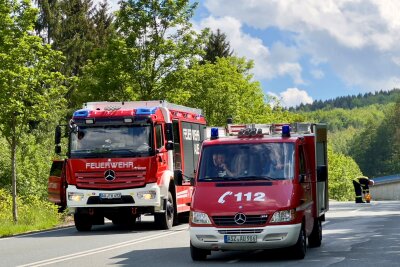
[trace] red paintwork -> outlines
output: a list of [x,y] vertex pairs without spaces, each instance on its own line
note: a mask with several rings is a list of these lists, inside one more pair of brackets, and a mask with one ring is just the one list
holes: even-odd
[[[143,187],[145,184],[157,182],[159,184],[163,183],[162,178],[164,172],[169,169],[168,162],[168,154],[166,150],[155,156],[143,158],[119,158],[79,159],[66,159],[65,178],[68,184],[75,185],[81,189],[104,189],[113,190]],[[62,180],[57,177],[50,176],[48,185],[55,188],[48,188],[49,194],[49,200],[58,204],[66,205],[65,192],[65,188],[61,188]],[[101,118],[132,117],[136,115],[136,109],[121,109],[117,110],[89,110],[87,118]],[[178,212],[189,211],[193,187],[189,185],[179,186],[175,187]],[[181,126],[182,121],[196,123],[205,125],[206,121],[203,116],[196,114],[177,110],[169,109],[171,120],[178,120]],[[112,168],[116,173],[116,179],[112,182],[105,180],[104,172],[111,168],[100,165],[108,162],[113,163],[117,162],[132,163],[132,167],[126,168]],[[148,117],[154,122],[159,122],[164,123],[165,119],[160,108],[157,108],[154,114],[148,115],[141,115]],[[182,159],[184,151],[181,142],[181,147]],[[184,161],[182,160],[182,168],[184,168]],[[166,126],[163,123],[162,127]],[[94,168],[89,167],[94,165]]]
[[54,160],[54,162],[60,163],[64,164],[63,165],[62,171],[60,176],[50,175],[48,179],[48,199],[49,201],[59,205],[65,207],[66,203],[65,181],[65,171],[64,173],[65,168],[64,167],[65,161],[61,160]]
[[[305,209],[296,212],[296,219],[289,223],[300,223],[304,217],[305,221],[305,225],[307,236],[311,233],[316,212],[315,196],[316,192],[316,174],[314,170],[316,165],[315,150],[315,136],[293,136],[288,138],[283,138],[279,136],[270,136],[246,138],[230,137],[204,141],[203,147],[216,145],[231,144],[240,144],[278,142],[285,143],[283,142],[295,143],[295,171],[293,180],[275,181],[271,181],[272,185],[256,186],[252,186],[252,182],[247,182],[242,186],[216,186],[217,182],[197,182],[193,196],[191,208],[192,211],[204,212],[210,216],[231,216],[241,211],[247,215],[258,215],[264,212],[268,215],[268,223],[275,211],[293,209],[297,208],[302,205],[307,207]],[[303,145],[305,150],[307,176],[304,183],[300,183],[297,178],[299,175],[299,164],[298,160],[299,152],[299,145]],[[242,197],[242,201],[237,202],[234,195],[240,192],[244,194],[251,192],[253,196],[257,192],[264,192],[267,200],[263,202],[251,201],[246,201],[245,197]],[[231,191],[233,194],[225,198],[226,203],[222,204],[218,203],[218,199],[227,191]],[[198,227],[202,225],[195,225]],[[209,225],[202,226],[209,227]]]
[[[156,173],[158,165],[156,163],[155,157],[150,157],[148,158],[110,158],[88,159],[69,159],[67,162],[67,180],[68,184],[76,185],[78,188],[85,189],[126,189],[130,188],[143,187],[146,183],[157,182]],[[116,174],[116,179],[113,181],[107,181],[104,176],[104,172],[112,168]]]
[[[294,185],[291,181],[275,181],[271,182],[271,185],[261,186],[257,186],[251,185],[255,183],[250,181],[241,186],[227,186],[217,187],[216,183],[208,182],[198,183],[194,192],[192,204],[196,209],[198,211],[207,211],[207,214],[213,216],[222,216],[231,214],[233,212],[238,212],[242,209],[246,211],[246,214],[259,214],[260,210],[264,210],[266,215],[278,209],[286,209],[290,208]],[[237,201],[237,197],[234,195],[240,192],[245,193],[252,192],[252,199],[254,199],[254,193],[261,192],[265,193],[265,202],[248,201],[244,195],[241,201]],[[219,198],[228,190],[234,194],[224,197],[225,203],[222,204],[218,202]],[[241,183],[235,182],[234,184],[239,184]]]

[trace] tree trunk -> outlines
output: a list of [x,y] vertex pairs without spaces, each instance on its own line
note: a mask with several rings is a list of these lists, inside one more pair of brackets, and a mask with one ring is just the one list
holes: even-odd
[[12,191],[13,209],[12,207],[13,215],[13,219],[14,223],[18,223],[18,217],[17,198],[17,183],[16,164],[16,156],[17,144],[15,134],[12,138],[11,147],[11,158],[12,178]]

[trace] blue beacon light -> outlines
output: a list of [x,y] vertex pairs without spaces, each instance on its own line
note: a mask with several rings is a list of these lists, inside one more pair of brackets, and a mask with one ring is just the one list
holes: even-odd
[[282,137],[290,137],[290,125],[283,125],[282,128]]
[[219,137],[218,128],[211,128],[211,140],[218,139]]

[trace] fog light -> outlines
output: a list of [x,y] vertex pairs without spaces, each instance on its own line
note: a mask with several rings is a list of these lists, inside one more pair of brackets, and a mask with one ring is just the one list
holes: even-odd
[[287,233],[271,233],[273,234],[269,234],[265,236],[263,240],[266,241],[279,241],[284,239],[285,237],[286,239]]
[[218,240],[215,236],[211,235],[196,235],[197,239],[203,242],[218,242]]

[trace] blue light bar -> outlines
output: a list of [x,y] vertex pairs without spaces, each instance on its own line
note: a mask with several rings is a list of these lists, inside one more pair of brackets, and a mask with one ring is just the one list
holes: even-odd
[[218,128],[211,128],[211,138],[212,140],[220,138],[219,137]]
[[158,108],[159,107],[155,107],[153,108],[138,108],[136,111],[136,115],[150,115],[155,114],[155,113]]
[[283,125],[282,128],[282,137],[290,137],[290,125]]
[[85,109],[80,109],[82,110],[78,110],[73,113],[73,117],[88,117],[89,113],[89,110]]

